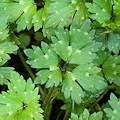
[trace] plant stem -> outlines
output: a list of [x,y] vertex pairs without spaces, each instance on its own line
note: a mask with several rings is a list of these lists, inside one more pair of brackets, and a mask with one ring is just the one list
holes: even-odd
[[59,93],[60,93],[59,88],[51,87],[53,88],[50,88],[48,93],[44,100],[42,101],[44,101],[43,106],[44,112],[44,116],[45,118],[43,119],[48,120],[50,119],[50,116],[53,103],[54,100]]
[[[97,105],[99,101],[101,101],[108,92],[109,90],[113,90],[116,89],[116,85],[114,84],[110,85],[107,87],[107,88],[99,98],[97,99],[95,103],[91,105],[89,109],[92,107]],[[100,108],[99,107],[99,109],[100,109]]]
[[44,111],[44,115],[45,119],[44,117],[45,120],[49,120],[52,106],[52,102],[54,101],[51,101],[51,97],[54,90],[54,88],[51,88],[49,91],[49,92],[44,101],[43,106]]
[[102,95],[98,98],[96,102],[98,103],[107,93],[109,90],[114,90],[116,87],[116,85],[114,84],[110,85],[109,85]]
[[23,54],[19,48],[18,53],[18,54],[22,63],[31,77],[33,80],[34,82],[35,78],[35,77],[32,71],[28,65],[27,65],[24,57]]
[[74,103],[74,99],[72,102],[72,112],[74,112],[74,107],[75,107]]
[[[31,77],[33,81],[35,80],[35,76],[30,68],[26,63],[26,61],[23,55],[23,54],[19,48],[18,52],[18,56],[19,56],[22,63]],[[44,94],[44,91],[43,91],[41,86],[39,85],[38,85],[40,92],[43,98]]]
[[70,111],[68,110],[66,110],[63,120],[68,120],[68,119],[70,115]]

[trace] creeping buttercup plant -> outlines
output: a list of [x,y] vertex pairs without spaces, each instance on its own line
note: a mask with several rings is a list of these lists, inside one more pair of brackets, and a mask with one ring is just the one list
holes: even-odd
[[120,29],[120,0],[1,0],[0,3],[0,83],[1,87],[0,102],[0,120],[77,120],[120,120],[120,102],[119,98],[120,92]]

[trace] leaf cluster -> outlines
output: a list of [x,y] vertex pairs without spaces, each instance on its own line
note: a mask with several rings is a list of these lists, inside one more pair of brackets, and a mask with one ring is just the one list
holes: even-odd
[[[119,110],[120,104],[119,99],[120,91],[119,93],[120,85],[120,39],[120,0],[49,0],[45,0],[38,2],[35,0],[1,0],[0,3],[0,72],[0,85],[7,85],[8,90],[0,92],[0,119],[3,120],[36,120],[43,119],[43,115],[45,120],[51,119],[51,115],[53,110],[54,102],[60,100],[64,103],[61,107],[61,111],[56,119],[58,120],[64,109],[65,115],[61,116],[63,120],[97,120],[119,120]],[[9,60],[13,59],[10,54],[17,55],[26,69],[30,78],[26,80],[18,73],[14,67],[11,67]],[[110,100],[107,99],[110,95]],[[105,97],[107,100],[104,102]],[[110,93],[112,89],[112,93]]]

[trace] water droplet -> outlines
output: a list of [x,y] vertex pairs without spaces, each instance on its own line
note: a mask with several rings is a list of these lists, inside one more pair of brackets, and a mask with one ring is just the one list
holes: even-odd
[[70,91],[72,91],[72,87],[71,86]]
[[48,59],[50,57],[46,54],[44,55],[45,59]]
[[10,111],[8,113],[9,115],[13,115],[11,114],[14,112]]
[[112,112],[115,114],[117,114],[117,111],[115,110]]
[[88,32],[84,32],[84,35],[88,35]]
[[58,41],[58,43],[63,44],[63,41]]
[[103,8],[102,11],[105,12],[107,11]]
[[81,53],[81,50],[76,50],[76,53]]
[[113,69],[116,65],[114,62],[112,65]]
[[26,23],[29,23],[29,21],[26,21]]
[[91,55],[92,53],[89,51],[88,53]]
[[95,14],[98,16],[98,13]]
[[79,32],[81,32],[81,30],[79,29],[76,30]]
[[0,34],[3,34],[3,32],[0,32]]
[[47,78],[51,79],[53,77],[51,75]]
[[12,104],[9,103],[7,103],[6,106],[8,107]]
[[13,89],[16,89],[16,86],[14,86]]
[[89,73],[86,73],[85,76],[89,76]]
[[60,20],[63,21],[65,21],[61,18]]
[[55,11],[56,14],[59,14],[58,11]]

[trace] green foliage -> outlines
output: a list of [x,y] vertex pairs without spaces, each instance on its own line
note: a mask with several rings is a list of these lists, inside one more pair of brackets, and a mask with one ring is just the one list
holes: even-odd
[[108,120],[119,120],[120,118],[119,114],[120,108],[120,100],[118,99],[117,98],[113,93],[111,93],[110,98],[110,100],[108,102],[110,106],[109,108],[105,108],[104,110],[108,118]]
[[68,119],[71,120],[102,120],[103,116],[102,118],[103,114],[102,112],[96,112],[98,113],[94,112],[94,113],[90,115],[89,111],[86,109],[85,109],[82,114],[78,117],[79,116],[73,113],[71,113],[71,118]]
[[19,41],[20,41],[22,47],[24,48],[28,46],[30,42],[30,36],[29,35],[21,34],[17,37],[19,37]]
[[[2,26],[1,24],[0,29],[2,28],[2,30],[5,30],[7,28],[7,24],[12,23],[16,21],[17,25],[17,31],[25,30],[27,28],[29,31],[30,29],[31,28],[33,24],[32,23],[32,18],[33,16],[36,12],[36,5],[32,4],[35,2],[32,0],[27,1],[23,0],[19,0],[17,1],[7,1],[3,2],[2,0],[0,3],[0,16],[1,16],[0,20],[2,23],[1,22]],[[4,18],[5,20],[2,19]]]
[[92,13],[90,16],[92,19],[98,21],[99,23],[104,25],[105,23],[109,22],[111,15],[111,13],[112,5],[110,0],[93,0],[93,3],[86,3],[86,5],[88,9],[89,12]]
[[[0,96],[0,120],[37,120],[41,119],[47,120],[51,119],[76,120],[116,120],[120,119],[119,114],[119,100],[118,98],[120,94],[120,41],[120,0],[1,0],[0,3],[0,88],[1,93]],[[110,100],[108,100],[110,91],[114,92],[110,95]],[[56,104],[59,100],[60,103]],[[109,101],[106,104],[105,101]],[[22,74],[20,77],[19,73]]]
[[4,42],[0,44],[0,66],[4,65],[10,58],[11,57],[7,54],[10,54],[17,50],[19,48],[11,42]]
[[49,27],[56,27],[57,24],[58,26],[58,24],[63,27],[66,26],[67,26],[72,22],[72,18],[75,13],[76,10],[78,6],[75,5],[79,2],[78,1],[74,1],[74,2],[69,0],[63,1],[56,0],[56,1],[50,3],[49,7],[47,11],[48,15],[49,13],[50,15],[47,19],[46,25],[47,29]]
[[[70,31],[65,30],[60,27],[59,29],[58,27],[58,31],[55,32],[56,36],[51,38],[53,43],[50,47],[46,43],[42,42],[41,45],[42,48],[37,47],[33,46],[33,49],[29,49],[25,50],[25,53],[29,59],[27,62],[29,64],[34,68],[41,68],[44,70],[40,70],[37,74],[37,77],[35,81],[36,84],[40,83],[41,84],[45,84],[46,82],[46,88],[55,86],[56,88],[62,81],[62,91],[64,94],[66,99],[67,99],[71,96],[72,100],[73,100],[77,103],[81,103],[81,97],[84,97],[83,93],[83,89],[87,91],[90,91],[95,94],[99,91],[100,92],[102,92],[106,87],[107,86],[103,78],[102,78],[96,75],[101,70],[92,64],[93,60],[96,56],[95,52],[98,50],[101,45],[102,44],[92,41],[94,33],[94,31],[91,31],[90,25],[90,21],[88,20],[81,24],[80,29],[76,26],[72,27]],[[60,64],[62,60],[65,62],[62,67],[61,64]],[[82,35],[82,41],[79,39],[81,35]],[[58,54],[59,56],[61,58],[58,58]]]
[[9,73],[15,69],[11,67],[0,67],[0,85],[7,84],[8,84],[8,79],[10,79],[10,74]]
[[104,62],[103,67],[103,71],[105,76],[107,80],[111,83],[113,82],[119,86],[120,86],[120,81],[119,83],[120,76],[119,78],[120,70],[120,64],[119,66],[120,62],[120,56],[113,55],[115,56],[111,56]]
[[114,3],[113,6],[115,18],[116,25],[119,26],[120,26],[120,9],[119,4],[120,6],[120,1],[118,0],[119,1],[115,0],[112,2]]
[[108,35],[108,39],[107,43],[108,41],[107,45],[110,52],[111,51],[116,54],[119,54],[120,46],[119,48],[120,44],[120,35],[116,33],[111,33]]
[[4,92],[3,90],[2,94],[0,94],[0,111],[0,119],[3,120],[18,120],[18,119],[22,120],[26,119],[31,120],[39,120],[39,119],[43,120],[43,117],[41,113],[44,111],[40,108],[40,104],[38,104],[38,101],[40,96],[38,94],[38,88],[33,88],[36,86],[32,83],[31,79],[28,79],[27,82],[24,80],[24,78],[17,73],[16,72],[12,72],[11,74],[10,81],[8,84],[8,88],[7,92]]

